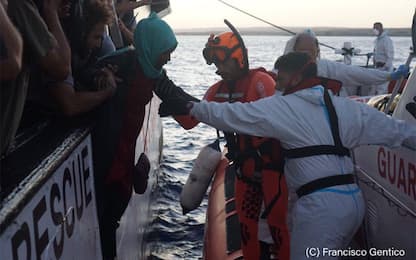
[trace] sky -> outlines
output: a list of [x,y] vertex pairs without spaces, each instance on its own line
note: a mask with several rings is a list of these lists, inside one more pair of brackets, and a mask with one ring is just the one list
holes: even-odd
[[[225,1],[263,19],[280,26],[301,27],[338,27],[367,28],[371,27],[375,21],[379,21],[383,23],[386,28],[411,27],[411,23],[416,4],[415,0],[307,0],[227,0]],[[170,24],[173,29],[184,29],[218,27],[224,27],[223,19],[226,18],[238,28],[247,27],[268,26],[221,3],[217,0],[170,0],[171,8],[171,13],[167,15],[164,19]]]

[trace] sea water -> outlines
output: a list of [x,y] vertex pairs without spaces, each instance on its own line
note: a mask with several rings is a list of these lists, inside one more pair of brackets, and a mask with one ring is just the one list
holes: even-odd
[[[207,195],[200,207],[184,216],[181,209],[179,199],[181,190],[192,168],[193,162],[202,147],[214,141],[216,137],[215,129],[204,124],[200,124],[191,130],[187,131],[183,129],[172,118],[163,118],[163,154],[158,188],[154,195],[151,206],[152,222],[151,231],[147,240],[152,259],[202,259],[203,240],[205,217],[207,205]],[[189,35],[177,37],[179,43],[177,48],[172,55],[171,60],[165,67],[170,78],[187,92],[201,99],[208,88],[221,78],[215,74],[215,66],[206,64],[202,56],[202,52],[208,36],[196,36]],[[268,70],[272,69],[275,61],[283,52],[285,44],[290,36],[243,36],[248,51],[250,67],[255,68],[261,66]],[[373,51],[374,37],[319,37],[319,41],[336,48],[342,48],[344,42],[352,42],[354,47],[365,54]],[[395,67],[406,62],[411,44],[411,37],[392,37],[395,50],[394,65]],[[321,58],[332,60],[344,60],[341,55],[335,54],[334,50],[321,46]],[[366,56],[355,56],[352,64],[365,66],[367,62]]]

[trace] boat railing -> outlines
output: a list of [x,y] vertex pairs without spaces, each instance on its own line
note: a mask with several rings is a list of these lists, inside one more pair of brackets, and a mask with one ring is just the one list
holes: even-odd
[[379,194],[385,199],[387,200],[390,206],[395,208],[397,212],[400,216],[409,216],[416,219],[416,211],[408,206],[381,184],[371,176],[358,166],[356,166],[356,172],[360,172],[357,175],[359,185],[360,184],[364,184],[372,189]]
[[54,173],[59,166],[65,161],[74,150],[89,134],[89,127],[66,129],[61,126],[51,125],[35,136],[27,143],[23,146],[17,149],[2,160],[2,180],[8,185],[2,192],[2,199],[0,203],[0,234],[10,223],[31,198]]

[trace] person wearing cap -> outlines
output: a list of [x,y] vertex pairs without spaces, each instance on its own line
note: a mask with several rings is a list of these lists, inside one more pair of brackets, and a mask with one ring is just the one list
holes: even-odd
[[[279,259],[289,259],[289,237],[286,223],[287,207],[287,190],[285,178],[282,172],[282,159],[280,155],[280,145],[277,140],[237,134],[228,131],[224,133],[227,144],[228,152],[226,156],[230,162],[230,168],[235,168],[235,192],[236,208],[240,223],[242,242],[242,248],[244,259],[259,259],[265,255],[268,260],[271,252]],[[247,50],[241,37],[232,25],[227,24],[234,32],[225,32],[218,35],[210,35],[203,51],[203,57],[209,65],[214,64],[217,69],[216,74],[220,75],[222,79],[210,87],[205,94],[204,100],[230,103],[237,102],[250,102],[273,95],[275,91],[275,82],[267,73],[264,68],[249,69]],[[155,92],[163,101],[175,96],[174,92],[179,89],[167,77],[160,81]],[[174,117],[184,129],[190,129],[196,126],[199,122],[190,116]],[[259,221],[263,223],[267,217],[268,229],[266,225],[264,234],[259,234]],[[262,203],[265,209],[262,211]]]
[[295,203],[292,217],[293,227],[290,246],[290,259],[299,260],[310,258],[307,249],[313,248],[321,251],[318,259],[333,259],[332,255],[323,255],[323,249],[338,250],[346,248],[363,220],[365,208],[362,192],[355,182],[353,161],[350,156],[350,149],[362,145],[372,144],[398,147],[405,145],[413,149],[416,145],[416,126],[407,122],[395,119],[365,104],[341,97],[335,96],[317,81],[317,66],[306,53],[293,52],[280,57],[275,64],[278,74],[278,84],[284,95],[276,95],[248,103],[220,103],[204,101],[197,103],[178,98],[164,100],[163,110],[159,111],[161,115],[190,115],[200,121],[224,131],[280,139],[285,159],[285,174],[289,190],[295,192],[299,198]]
[[384,84],[391,80],[396,80],[403,76],[407,75],[409,71],[409,67],[402,65],[394,72],[363,68],[358,66],[347,65],[342,63],[328,60],[320,58],[320,49],[318,40],[312,31],[308,31],[296,35],[288,41],[285,47],[284,54],[295,51],[308,53],[317,64],[318,72],[318,76],[334,79],[341,81],[343,84],[340,94],[342,96],[357,95],[356,90],[357,86],[366,87],[368,92],[370,89],[370,94],[385,94],[380,92],[371,93],[371,87],[375,85]]
[[[162,74],[162,68],[170,60],[170,56],[177,46],[177,40],[170,26],[158,17],[156,13],[151,13],[149,17],[142,20],[137,24],[134,34],[134,47],[124,48],[113,53],[99,61],[98,67],[111,67],[117,77],[122,79],[122,85],[119,85],[115,94],[107,103],[103,105],[97,113],[98,118],[92,133],[92,140],[94,156],[94,167],[101,240],[104,259],[113,259],[116,255],[116,231],[118,223],[126,208],[132,194],[134,175],[144,171],[136,168],[143,162],[135,162],[135,152],[136,140],[141,130],[145,114],[145,106],[151,101],[156,81]],[[139,176],[144,182],[147,176]],[[139,191],[134,191],[141,194],[144,190]]]

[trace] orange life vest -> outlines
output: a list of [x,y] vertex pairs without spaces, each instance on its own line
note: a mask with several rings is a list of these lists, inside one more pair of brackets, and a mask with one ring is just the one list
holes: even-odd
[[[229,153],[227,157],[234,163],[231,167],[236,167],[237,177],[235,184],[235,195],[236,207],[240,223],[241,243],[244,259],[261,259],[262,249],[258,240],[258,224],[262,203],[274,206],[269,209],[267,220],[274,243],[272,253],[279,259],[289,259],[289,236],[286,223],[288,194],[285,179],[282,173],[280,146],[279,141],[273,139],[230,133],[225,133]],[[220,102],[249,102],[273,95],[275,91],[275,82],[263,68],[248,71],[247,75],[234,83],[222,81],[217,82],[206,92],[204,100]],[[192,128],[199,122],[190,116],[176,116],[175,119],[186,129]]]

